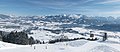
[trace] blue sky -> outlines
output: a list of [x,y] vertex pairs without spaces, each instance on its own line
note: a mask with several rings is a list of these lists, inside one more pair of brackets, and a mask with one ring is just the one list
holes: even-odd
[[0,13],[3,14],[9,14],[26,16],[27,15],[48,15],[53,14],[51,15],[58,14],[83,14],[91,16],[120,16],[120,0],[0,0]]

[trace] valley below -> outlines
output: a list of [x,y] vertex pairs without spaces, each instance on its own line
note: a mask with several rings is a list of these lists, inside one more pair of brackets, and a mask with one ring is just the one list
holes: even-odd
[[[0,52],[120,52],[120,23],[119,18],[117,19],[113,17],[89,17],[84,15],[78,14],[67,15],[63,14],[65,15],[45,16],[18,16],[20,17],[6,15],[0,14],[0,33],[1,37],[0,46]],[[50,42],[51,40],[52,42],[52,43]],[[105,37],[105,41],[104,39]]]

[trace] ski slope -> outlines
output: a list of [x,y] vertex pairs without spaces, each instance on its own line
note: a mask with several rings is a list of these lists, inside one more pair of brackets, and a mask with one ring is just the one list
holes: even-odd
[[76,41],[67,42],[63,42],[52,44],[38,44],[30,46],[26,46],[22,47],[16,46],[16,48],[6,49],[0,49],[0,52],[120,52],[120,44],[116,44],[110,43],[110,44],[102,42],[91,41],[83,40],[78,40]]

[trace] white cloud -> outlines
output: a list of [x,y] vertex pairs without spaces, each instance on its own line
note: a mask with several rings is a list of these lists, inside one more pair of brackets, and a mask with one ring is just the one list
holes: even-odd
[[120,0],[106,0],[106,1],[98,3],[99,4],[107,4],[111,3],[120,2]]
[[120,11],[113,11],[109,12],[104,12],[107,14],[111,14],[118,15],[119,14],[120,16]]
[[95,0],[88,0],[86,1],[85,2],[85,3],[90,2]]
[[108,16],[119,17],[120,15],[120,11],[112,11],[106,12],[108,11],[104,12],[100,12],[96,13],[99,14],[101,16]]

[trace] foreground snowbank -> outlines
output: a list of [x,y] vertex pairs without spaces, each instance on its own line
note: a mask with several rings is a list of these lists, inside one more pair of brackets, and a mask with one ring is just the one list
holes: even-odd
[[120,44],[111,44],[113,43],[108,44],[103,42],[89,41],[85,40],[76,40],[78,41],[64,42],[53,44],[38,44],[30,46],[23,47],[19,47],[12,49],[8,49],[0,50],[0,52],[120,52]]

